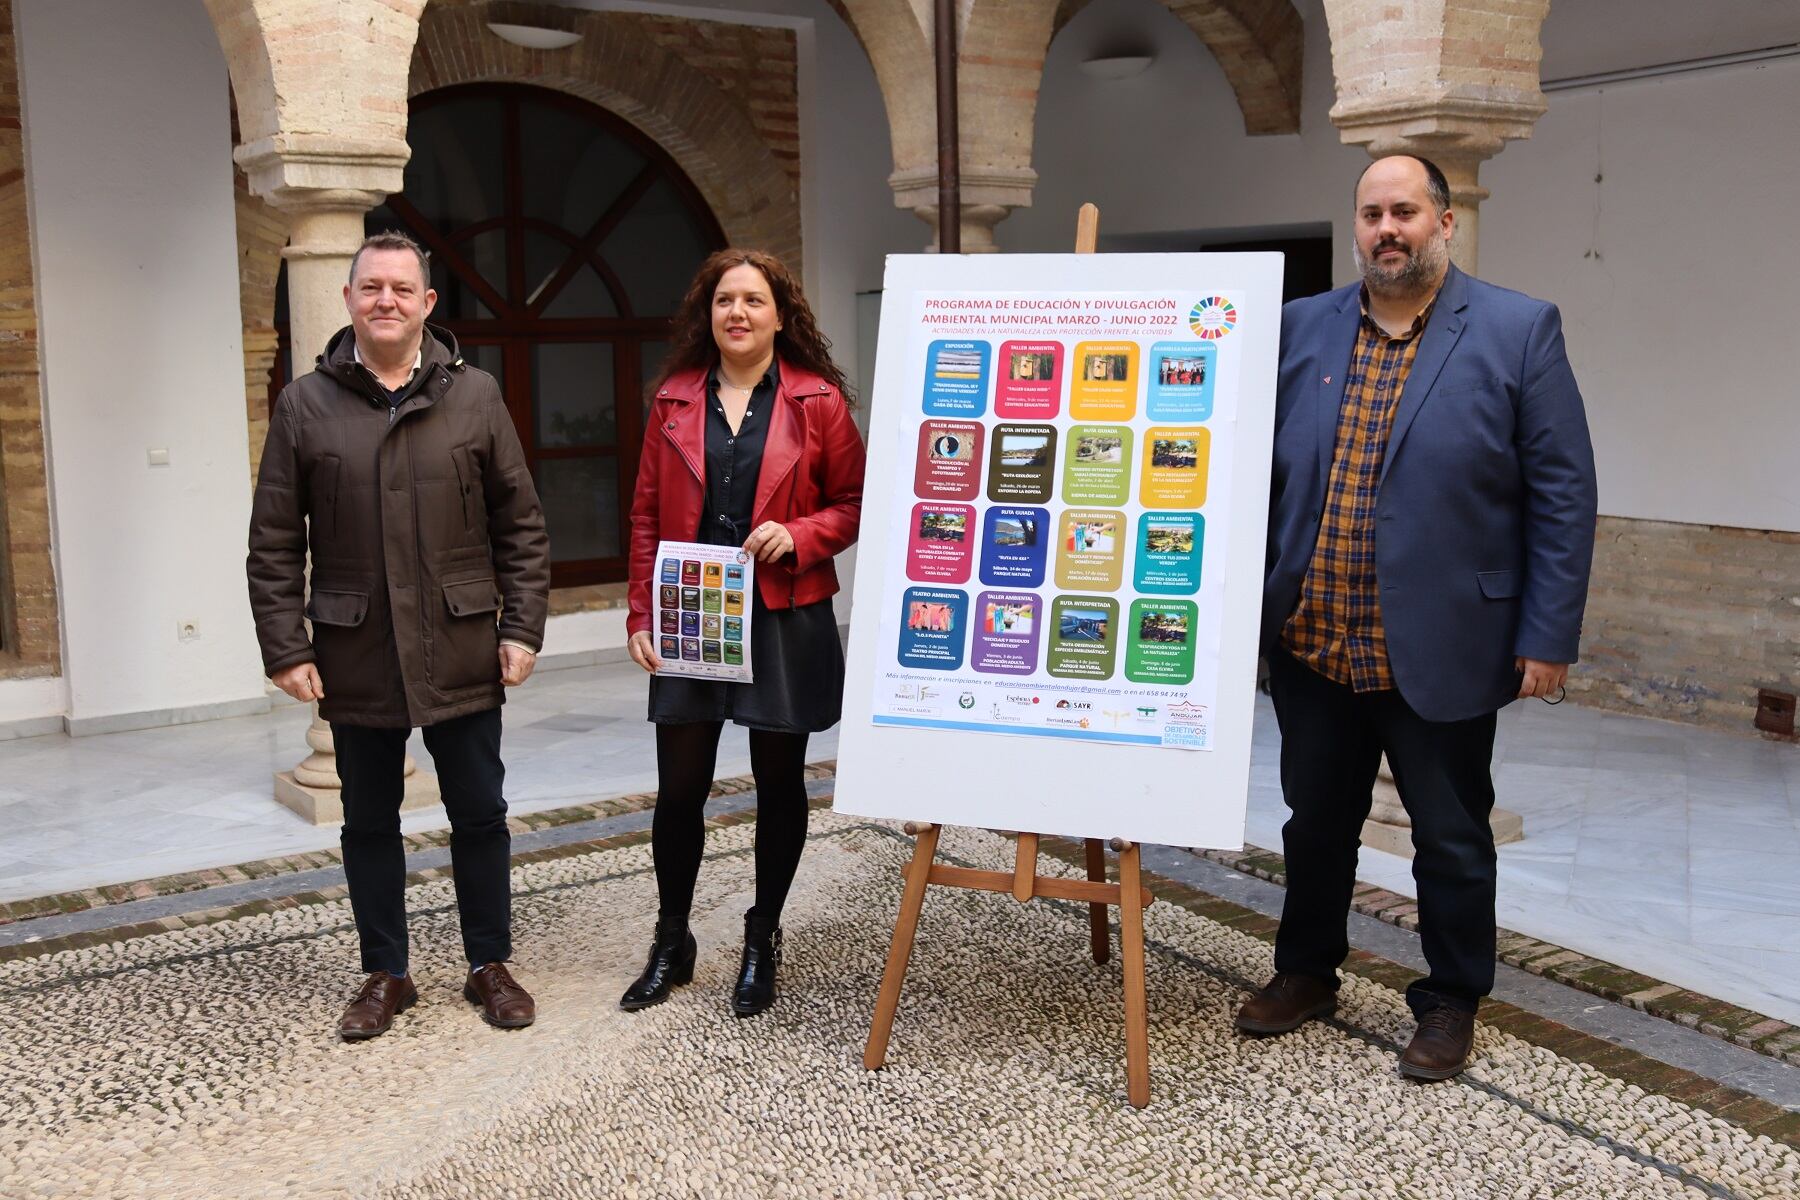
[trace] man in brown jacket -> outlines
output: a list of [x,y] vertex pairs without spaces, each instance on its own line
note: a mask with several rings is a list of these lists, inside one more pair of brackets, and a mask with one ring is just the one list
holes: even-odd
[[[471,968],[463,992],[492,1026],[527,1026],[535,1018],[535,1002],[510,975],[510,848],[500,751],[502,690],[531,675],[547,616],[549,552],[542,511],[524,455],[494,378],[464,362],[451,334],[423,323],[435,303],[424,251],[402,234],[377,234],[358,250],[344,294],[352,324],[333,337],[313,370],[283,389],[271,417],[249,529],[248,586],[266,671],[277,686],[300,701],[317,702],[333,733],[345,812],[340,845],[367,978],[338,1023],[343,1039],[379,1036],[418,997],[408,969],[404,855],[399,820],[405,747],[411,728],[422,727],[452,826],[452,863],[464,948]],[[306,560],[310,549],[313,576],[307,597]]]

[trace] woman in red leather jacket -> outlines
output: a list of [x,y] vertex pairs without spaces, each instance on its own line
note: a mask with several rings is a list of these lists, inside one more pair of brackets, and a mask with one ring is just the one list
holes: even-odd
[[[860,516],[865,448],[850,415],[846,383],[793,275],[778,259],[761,251],[717,251],[702,265],[675,317],[672,348],[653,393],[633,505],[630,546],[629,651],[650,674],[649,719],[657,724],[658,789],[652,840],[660,914],[646,968],[619,1001],[626,1010],[649,1007],[692,978],[696,949],[688,919],[703,849],[703,814],[724,721],[747,726],[757,792],[756,899],[745,918],[745,945],[731,1007],[741,1016],[756,1015],[773,1003],[781,949],[780,914],[804,847],[808,809],[803,774],[807,737],[839,721],[844,667],[831,597],[839,590],[832,557],[855,542]],[[756,559],[750,639],[754,683],[739,684],[663,675],[651,621],[656,549],[662,539],[741,547]]]

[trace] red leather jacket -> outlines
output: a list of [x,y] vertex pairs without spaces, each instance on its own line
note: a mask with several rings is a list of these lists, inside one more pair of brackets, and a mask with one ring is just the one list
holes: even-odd
[[[826,599],[840,590],[832,558],[855,542],[858,533],[865,462],[865,448],[842,394],[819,376],[783,361],[760,468],[752,517],[755,524],[772,519],[786,526],[796,549],[772,563],[756,563],[756,581],[766,607],[773,609],[796,607]],[[655,550],[660,540],[693,541],[700,523],[704,497],[706,371],[694,370],[673,375],[659,388],[648,418],[633,503],[629,555],[629,633],[651,630]]]

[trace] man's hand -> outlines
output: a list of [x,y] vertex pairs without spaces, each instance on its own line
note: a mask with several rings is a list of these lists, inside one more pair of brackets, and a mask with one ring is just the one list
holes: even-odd
[[655,651],[654,637],[648,631],[641,631],[631,635],[628,641],[628,651],[632,660],[649,673],[656,674],[663,663]]
[[321,701],[324,697],[322,683],[314,662],[309,661],[286,668],[271,676],[271,680],[281,691],[301,702]]
[[756,528],[746,540],[742,548],[755,559],[762,562],[772,562],[795,550],[795,542],[785,526],[776,522],[765,522]]
[[1565,663],[1553,663],[1521,657],[1515,659],[1515,666],[1523,674],[1518,698],[1537,697],[1547,699],[1565,687],[1569,666]]
[[498,650],[502,684],[509,687],[520,685],[529,678],[535,667],[536,655],[525,647],[508,644],[501,644]]

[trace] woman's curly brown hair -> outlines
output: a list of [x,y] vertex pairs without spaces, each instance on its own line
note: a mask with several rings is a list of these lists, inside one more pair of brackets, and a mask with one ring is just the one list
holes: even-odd
[[672,375],[689,369],[711,370],[721,358],[712,333],[711,307],[718,283],[726,272],[737,266],[752,266],[767,279],[783,327],[775,334],[774,351],[779,359],[818,374],[852,404],[852,393],[847,381],[830,356],[831,343],[818,328],[799,281],[777,257],[759,250],[728,248],[713,253],[704,261],[677,309],[671,328],[671,347],[648,393],[652,396]]

